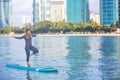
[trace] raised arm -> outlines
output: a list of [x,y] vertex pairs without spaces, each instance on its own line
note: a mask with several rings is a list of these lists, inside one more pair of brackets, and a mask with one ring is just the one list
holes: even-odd
[[23,36],[19,37],[15,37],[15,39],[23,39],[25,37]]

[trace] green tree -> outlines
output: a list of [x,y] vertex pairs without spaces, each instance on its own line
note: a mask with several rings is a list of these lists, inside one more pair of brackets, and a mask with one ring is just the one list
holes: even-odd
[[95,27],[99,26],[96,21],[91,20],[87,22],[86,25],[87,27],[87,25],[90,26]]
[[87,31],[94,32],[100,32],[101,28],[96,22],[96,21],[91,20],[89,21],[85,24],[85,26]]
[[111,28],[110,32],[112,32],[117,31],[118,27],[114,24],[113,24],[111,25],[110,26],[110,30]]
[[0,28],[0,34],[3,34],[3,28]]
[[73,31],[77,32],[80,31],[80,27],[79,24],[73,24],[72,32]]
[[64,32],[68,32],[72,31],[72,29],[74,24],[70,22],[64,22],[64,27],[63,32],[66,33]]
[[52,27],[53,23],[49,21],[41,21],[43,22],[38,22],[35,27],[36,27],[35,30],[37,32],[45,33],[49,32],[50,28]]
[[30,23],[26,23],[22,26],[24,27],[22,28],[24,32],[26,29],[31,29],[29,30],[34,31],[34,28],[32,24]]
[[3,30],[3,34],[8,34],[13,31],[12,30],[11,28],[4,28]]
[[12,29],[14,32],[19,34],[20,33],[24,33],[24,29],[19,27],[12,27]]
[[51,28],[53,32],[60,32],[65,30],[66,28],[67,30],[67,24],[64,22],[58,21],[60,22],[54,22],[52,28]]

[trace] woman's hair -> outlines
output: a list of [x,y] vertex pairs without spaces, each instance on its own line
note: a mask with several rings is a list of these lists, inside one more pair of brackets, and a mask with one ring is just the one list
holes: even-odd
[[32,36],[31,32],[29,33],[27,32],[32,30],[28,29],[26,29],[25,32],[25,36],[31,38]]

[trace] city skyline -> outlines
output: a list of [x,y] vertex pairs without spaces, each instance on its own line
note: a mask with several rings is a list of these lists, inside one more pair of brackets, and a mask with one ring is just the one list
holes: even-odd
[[[33,10],[32,4],[33,0],[24,0],[26,1],[22,0],[17,1],[19,0],[12,0],[13,14],[13,26],[22,26],[22,20],[23,16],[31,16],[31,19],[33,19],[33,18],[32,14]],[[95,13],[99,13],[99,6],[98,3],[99,5],[99,0],[93,1],[95,0],[89,0],[90,4],[90,11],[94,11]],[[22,3],[22,7],[21,5]]]

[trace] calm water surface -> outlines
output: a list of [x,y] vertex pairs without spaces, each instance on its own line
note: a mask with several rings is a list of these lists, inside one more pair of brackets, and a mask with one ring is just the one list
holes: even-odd
[[44,67],[49,66],[57,68],[59,72],[57,73],[50,73],[30,72],[22,70],[13,69],[7,68],[4,66],[7,64],[19,64],[25,66],[26,66],[26,57],[24,49],[24,40],[18,40],[8,37],[0,37],[0,80],[120,80],[120,37],[37,37],[33,38],[33,45],[37,47],[39,49],[39,53],[33,57],[32,57],[30,61],[32,67]]

